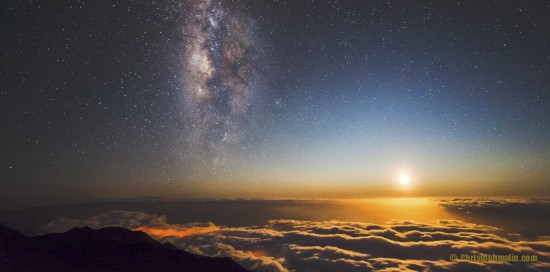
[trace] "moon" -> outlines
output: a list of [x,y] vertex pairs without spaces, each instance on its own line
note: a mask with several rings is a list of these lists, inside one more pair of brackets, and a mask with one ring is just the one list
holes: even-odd
[[404,189],[409,189],[411,184],[411,180],[409,176],[405,174],[403,174],[399,176],[399,186]]

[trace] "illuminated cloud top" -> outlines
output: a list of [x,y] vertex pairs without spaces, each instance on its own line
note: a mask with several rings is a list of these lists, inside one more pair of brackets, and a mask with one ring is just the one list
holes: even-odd
[[[332,271],[386,271],[392,269],[416,271],[514,271],[518,270],[545,271],[549,269],[550,243],[547,236],[534,241],[530,240],[519,240],[515,237],[498,233],[501,229],[491,226],[474,224],[456,220],[438,220],[429,224],[410,221],[396,220],[383,224],[338,221],[271,220],[266,224],[257,226],[241,227],[218,226],[211,223],[168,224],[167,217],[136,212],[115,211],[82,219],[59,219],[50,222],[43,227],[45,231],[62,231],[76,226],[89,225],[96,227],[115,226],[140,229],[163,242],[169,242],[189,252],[202,255],[220,257],[230,257],[242,266],[252,271],[271,272],[303,271],[307,270]],[[525,262],[496,261],[488,262],[477,262],[466,258],[475,255],[504,255],[527,256],[536,256],[533,261]],[[463,260],[451,259],[455,256]]]

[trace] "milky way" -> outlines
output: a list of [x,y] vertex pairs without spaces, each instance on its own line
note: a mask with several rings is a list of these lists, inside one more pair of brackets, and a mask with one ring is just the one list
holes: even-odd
[[232,197],[342,197],[404,194],[394,186],[396,177],[406,172],[415,184],[407,193],[432,195],[507,194],[550,194],[550,45],[550,6],[548,1],[447,1],[173,0],[144,1],[126,0],[83,0],[77,1],[27,0],[23,1],[0,1],[2,36],[0,44],[0,176],[0,205],[50,203],[108,198],[116,199],[152,196],[212,198]]
[[215,1],[204,0],[204,1],[189,2],[189,12],[185,21],[184,31],[186,40],[185,49],[182,60],[183,72],[183,86],[185,106],[187,113],[186,120],[190,129],[187,139],[191,153],[195,158],[201,161],[203,166],[215,166],[223,163],[239,149],[250,108],[254,103],[260,83],[260,77],[256,67],[258,55],[258,47],[251,23],[236,5]]

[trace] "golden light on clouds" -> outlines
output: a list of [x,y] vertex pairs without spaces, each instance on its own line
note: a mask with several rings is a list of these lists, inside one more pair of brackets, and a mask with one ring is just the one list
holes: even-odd
[[180,238],[192,235],[204,234],[212,232],[219,230],[217,226],[193,227],[189,228],[159,228],[144,226],[137,228],[133,230],[142,231],[148,234],[157,238],[172,237],[176,237]]

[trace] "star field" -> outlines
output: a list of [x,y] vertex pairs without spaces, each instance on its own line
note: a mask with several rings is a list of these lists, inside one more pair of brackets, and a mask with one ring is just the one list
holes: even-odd
[[0,81],[1,144],[0,169],[2,203],[56,202],[74,199],[161,197],[323,197],[387,193],[384,185],[403,169],[424,183],[418,194],[463,194],[549,193],[550,48],[550,5],[544,1],[259,1],[83,1],[7,1],[1,2]]

